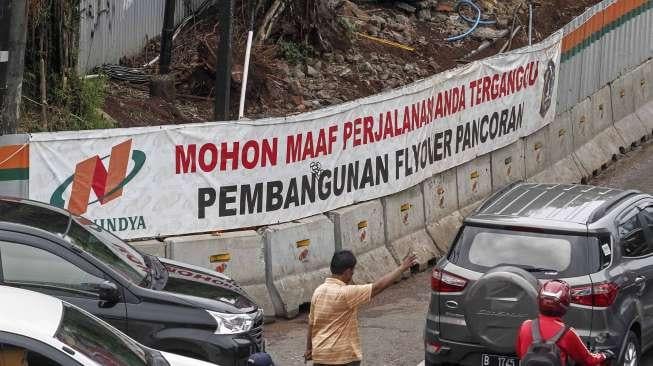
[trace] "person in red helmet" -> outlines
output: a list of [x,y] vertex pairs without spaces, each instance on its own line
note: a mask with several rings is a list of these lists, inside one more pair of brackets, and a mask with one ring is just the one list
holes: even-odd
[[538,302],[540,315],[537,319],[525,321],[521,326],[517,336],[516,345],[517,356],[522,360],[522,366],[525,358],[531,358],[534,353],[534,345],[544,343],[548,341],[555,344],[555,353],[560,359],[558,365],[566,366],[569,360],[573,360],[575,365],[588,366],[597,366],[606,365],[615,355],[610,351],[605,351],[601,353],[591,353],[582,341],[575,330],[566,326],[561,319],[566,312],[570,304],[570,287],[566,282],[559,280],[553,280],[544,284],[539,291]]

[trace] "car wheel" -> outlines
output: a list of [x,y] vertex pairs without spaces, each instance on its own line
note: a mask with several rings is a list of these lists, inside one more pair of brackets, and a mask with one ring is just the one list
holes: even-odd
[[640,366],[640,343],[638,338],[634,332],[630,331],[627,340],[621,362],[619,362],[619,365],[630,366]]

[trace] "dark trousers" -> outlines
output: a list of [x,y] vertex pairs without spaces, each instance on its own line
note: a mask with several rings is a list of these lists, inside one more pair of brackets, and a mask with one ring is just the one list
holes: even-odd
[[[351,363],[336,365],[339,366],[359,366],[361,365],[361,361],[357,361],[353,362],[349,362]],[[335,365],[330,365],[324,364],[314,363],[313,366],[337,366]]]

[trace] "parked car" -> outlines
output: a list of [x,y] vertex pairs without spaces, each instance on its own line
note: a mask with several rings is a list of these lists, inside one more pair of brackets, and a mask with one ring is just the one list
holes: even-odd
[[479,366],[518,365],[514,348],[518,327],[523,321],[537,316],[537,288],[543,281],[556,278],[563,279],[572,286],[572,305],[564,318],[567,324],[574,327],[589,347],[597,351],[611,349],[619,358],[618,365],[638,365],[642,352],[653,346],[653,196],[634,191],[626,191],[581,185],[535,184],[518,183],[494,194],[465,220],[446,257],[442,258],[433,270],[431,282],[432,292],[425,328],[425,365],[461,364]]
[[149,347],[229,366],[245,365],[249,355],[264,349],[262,334],[263,312],[234,281],[219,273],[202,268],[144,254],[87,219],[49,205],[22,199],[0,198],[0,284],[32,290],[57,297],[95,315]]
[[66,366],[70,365],[95,366],[209,366],[209,363],[152,349],[142,345],[103,321],[72,305],[50,296],[22,289],[0,286],[0,323],[0,364],[7,361],[9,365],[26,365],[20,360],[25,360],[27,366]]

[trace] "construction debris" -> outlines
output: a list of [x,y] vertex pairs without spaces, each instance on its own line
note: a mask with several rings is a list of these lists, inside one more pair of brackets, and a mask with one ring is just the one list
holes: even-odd
[[[459,65],[459,61],[468,62],[495,54],[502,50],[523,47],[527,42],[527,10],[522,0],[475,0],[485,18],[496,20],[496,24],[479,26],[470,36],[460,41],[449,43],[445,39],[469,30],[469,25],[454,11],[456,2],[452,0],[388,1],[350,0],[270,0],[267,8],[261,10],[258,17],[255,47],[252,51],[245,116],[255,118],[288,115],[336,104],[399,87]],[[107,112],[123,125],[138,125],[173,121],[194,122],[211,120],[216,68],[217,20],[211,11],[205,11],[204,15],[187,24],[174,41],[172,71],[175,76],[178,101],[175,109],[163,106],[165,99],[157,99],[156,104],[143,99],[143,112],[138,111],[138,98],[147,98],[147,91],[127,82],[113,82],[109,92]],[[573,2],[554,0],[536,4],[536,42],[559,28],[599,0],[581,0]],[[235,25],[235,31],[232,78],[232,94],[237,95],[240,91],[245,38],[244,25],[239,19]],[[158,51],[158,40],[151,40],[139,57],[122,60],[124,66],[140,67],[149,62]],[[144,73],[129,69],[135,79],[144,79],[157,72],[155,64]],[[171,111],[176,112],[167,121],[163,116]],[[475,15],[463,9],[463,14],[470,18]],[[234,100],[233,111],[237,111],[238,105]]]

